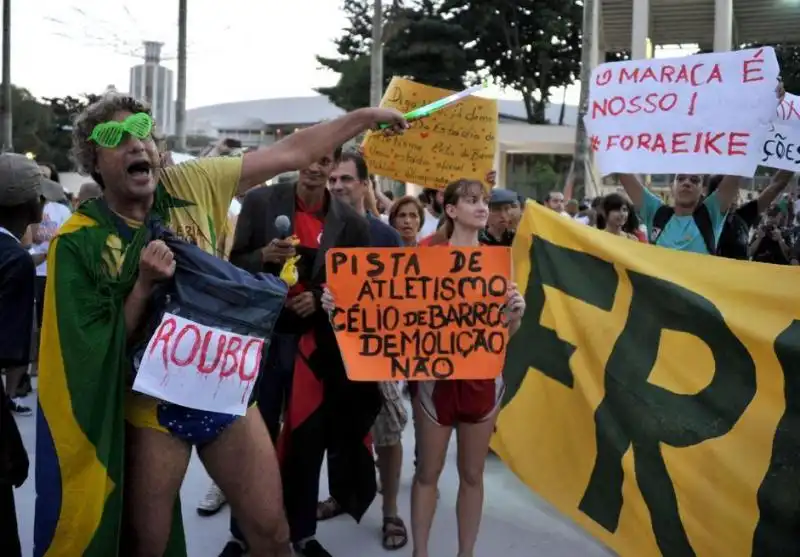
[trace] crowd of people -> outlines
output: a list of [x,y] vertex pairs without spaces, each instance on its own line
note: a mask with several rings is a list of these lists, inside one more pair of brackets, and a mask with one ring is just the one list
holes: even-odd
[[[405,385],[348,382],[328,317],[335,301],[325,285],[325,251],[335,247],[511,246],[527,200],[496,183],[494,172],[481,181],[458,179],[444,189],[397,197],[380,190],[362,154],[340,146],[367,130],[387,125],[387,133],[403,133],[408,124],[396,110],[365,108],[296,133],[269,147],[244,153],[230,141],[222,141],[207,155],[175,166],[154,136],[149,106],[124,95],[111,92],[87,108],[74,124],[74,156],[81,170],[93,178],[72,201],[64,194],[54,168],[14,154],[0,154],[0,365],[7,380],[0,401],[0,515],[15,517],[13,492],[28,476],[28,460],[12,417],[33,413],[18,400],[31,389],[31,376],[38,376],[40,419],[37,431],[37,490],[35,554],[83,555],[90,544],[98,555],[119,555],[121,543],[132,557],[172,555],[182,531],[173,508],[194,448],[213,481],[197,512],[210,516],[228,503],[231,509],[230,537],[219,555],[330,557],[317,535],[317,523],[346,513],[359,521],[380,490],[383,516],[381,546],[390,552],[412,543],[414,557],[428,557],[428,542],[438,498],[437,484],[453,429],[457,430],[459,487],[456,508],[459,557],[473,557],[483,508],[483,470],[504,387],[502,381],[436,381]],[[280,275],[286,261],[296,262],[299,280],[291,288],[261,368],[249,411],[242,417],[190,409],[131,391],[128,347],[146,333],[154,289],[176,272],[173,254],[164,242],[146,237],[153,218],[201,249],[249,272]],[[621,191],[579,202],[556,190],[537,202],[582,226],[673,249],[774,264],[799,264],[800,206],[794,192],[785,193],[793,174],[779,171],[757,198],[741,203],[740,177],[676,174],[669,206],[632,175],[619,175]],[[62,421],[77,424],[111,476],[107,493],[90,482],[85,444],[61,452],[57,431]],[[403,389],[410,391],[415,463],[410,517],[400,516],[397,502],[403,457],[402,434],[409,420]],[[0,555],[12,557],[21,554],[15,521],[0,520]],[[508,291],[509,329],[514,334],[526,307],[514,285]],[[92,413],[63,403],[72,388],[87,390]],[[79,497],[99,514],[61,512],[70,497]],[[327,460],[331,498],[319,501],[321,466]],[[98,452],[111,443],[123,441],[126,456]],[[48,462],[57,462],[62,472],[57,486],[49,481]],[[296,180],[265,186],[274,176],[296,170]],[[113,424],[116,396],[125,419]],[[83,532],[80,538],[59,536],[65,529]],[[107,422],[103,431],[88,419]],[[278,223],[288,217],[289,233]]]

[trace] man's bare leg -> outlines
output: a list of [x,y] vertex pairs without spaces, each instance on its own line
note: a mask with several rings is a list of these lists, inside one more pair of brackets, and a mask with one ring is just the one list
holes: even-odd
[[127,438],[125,484],[126,543],[132,557],[162,557],[168,545],[172,525],[174,505],[187,469],[191,453],[191,447],[179,439],[161,431],[127,426]]
[[198,451],[209,474],[225,494],[248,544],[250,557],[289,557],[293,555],[290,543],[289,528],[284,511],[280,472],[276,455],[266,427],[257,408],[250,408],[246,416],[237,420],[216,439]]

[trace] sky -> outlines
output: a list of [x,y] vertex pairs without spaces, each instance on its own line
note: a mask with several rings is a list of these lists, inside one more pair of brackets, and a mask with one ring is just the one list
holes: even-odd
[[[337,74],[319,68],[315,55],[336,56],[334,41],[347,23],[338,0],[188,0],[188,19],[187,108],[244,100],[314,95],[314,88],[336,84]],[[128,91],[130,66],[140,63],[143,40],[163,41],[164,65],[176,71],[178,0],[12,0],[12,46],[11,81],[40,97],[101,93],[110,84],[122,91]],[[578,104],[579,88],[571,85],[567,91],[567,104]],[[487,94],[503,98],[519,98],[514,92],[491,88]],[[554,90],[553,102],[561,102],[562,93]]]
[[[188,25],[187,106],[192,107],[229,101],[315,94],[312,88],[336,83],[336,74],[319,70],[315,54],[335,55],[334,39],[346,23],[337,0],[296,0],[292,2],[261,0],[188,0]],[[12,54],[11,79],[14,84],[27,88],[36,96],[59,96],[102,91],[111,83],[121,90],[129,89],[129,67],[139,63],[141,55],[131,54],[145,39],[164,42],[165,65],[176,71],[178,0],[12,0]]]

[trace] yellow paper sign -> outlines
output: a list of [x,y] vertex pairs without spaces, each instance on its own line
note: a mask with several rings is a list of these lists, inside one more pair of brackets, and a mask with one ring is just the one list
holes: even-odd
[[[486,175],[492,170],[497,138],[498,113],[496,100],[470,96],[427,117],[412,122],[410,128],[402,136],[386,137],[377,132],[370,132],[364,140],[362,148],[371,172],[382,176],[441,190],[449,183],[462,178],[478,180],[486,184]],[[389,85],[380,106],[394,108],[405,113],[450,95],[454,92],[433,87],[394,77]]]

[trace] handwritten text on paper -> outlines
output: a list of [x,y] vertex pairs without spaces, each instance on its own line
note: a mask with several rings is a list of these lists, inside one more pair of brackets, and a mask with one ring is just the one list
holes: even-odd
[[[362,147],[371,171],[379,175],[428,187],[442,189],[449,183],[461,178],[474,179],[483,182],[493,166],[497,137],[498,115],[496,100],[471,96],[429,116],[412,122],[410,129],[401,136],[386,137],[377,132],[368,134]],[[380,106],[393,108],[405,113],[450,95],[452,91],[431,87],[394,76],[386,91]]]
[[773,48],[765,47],[741,51],[698,55],[680,58],[610,63],[597,67],[592,76],[589,106],[585,121],[590,138],[590,145],[602,174],[617,172],[642,173],[713,173],[752,176],[759,162],[760,154],[770,123],[775,117],[778,101],[776,90],[779,69]]

